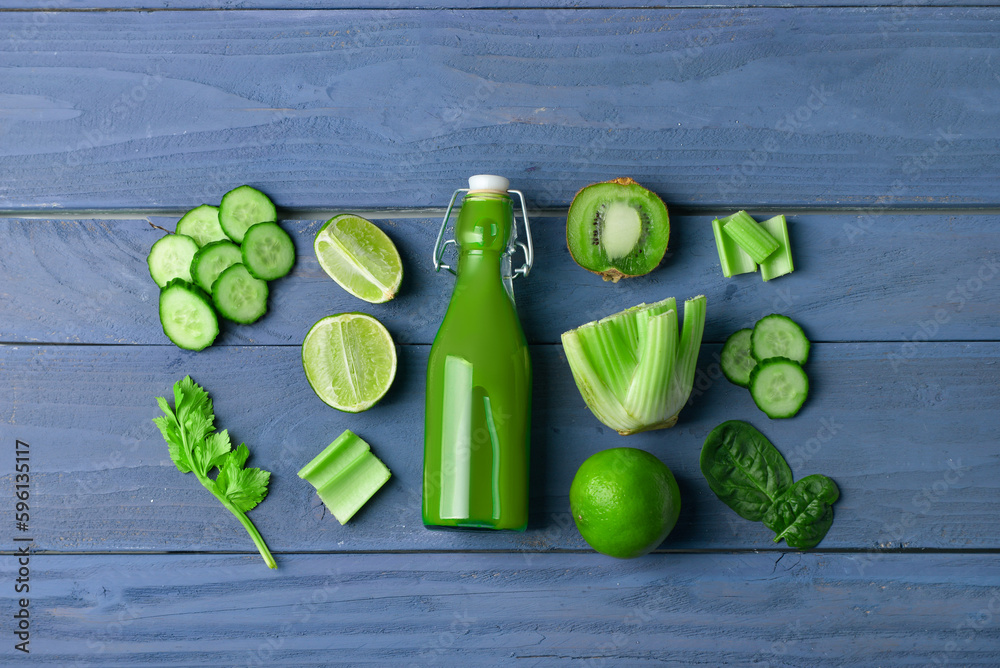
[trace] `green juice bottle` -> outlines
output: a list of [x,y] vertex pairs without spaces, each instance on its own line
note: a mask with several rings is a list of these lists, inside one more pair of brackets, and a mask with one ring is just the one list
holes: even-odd
[[[508,180],[495,175],[471,176],[468,189],[456,190],[439,233],[434,253],[435,268],[451,270],[458,278],[445,316],[431,348],[427,371],[422,516],[428,528],[526,529],[528,519],[528,467],[531,388],[531,365],[527,344],[514,306],[512,280],[529,272],[533,253],[523,194],[508,190]],[[519,194],[528,244],[517,243],[512,200],[508,192]],[[441,243],[454,205],[461,192],[465,192],[455,227],[455,239]],[[443,252],[448,245],[458,246],[457,270],[443,263]],[[511,273],[511,257],[517,246],[524,250],[525,264]]]

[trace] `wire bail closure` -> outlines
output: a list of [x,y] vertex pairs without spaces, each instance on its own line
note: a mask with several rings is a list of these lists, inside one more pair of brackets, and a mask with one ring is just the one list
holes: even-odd
[[[511,276],[505,278],[516,278],[520,276],[527,276],[533,265],[533,243],[524,195],[521,191],[510,189],[506,192],[517,194],[520,200],[521,208],[521,213],[525,228],[526,244],[517,240],[516,215],[512,226],[511,241],[504,255],[506,257],[512,257],[518,246],[524,251],[525,261],[520,267],[513,270]],[[443,261],[443,256],[449,245],[458,245],[455,239],[443,240],[454,206],[460,193],[470,193],[470,188],[459,188],[454,191],[448,206],[437,237],[433,253],[434,268],[436,272],[444,269],[457,276],[457,270]]]

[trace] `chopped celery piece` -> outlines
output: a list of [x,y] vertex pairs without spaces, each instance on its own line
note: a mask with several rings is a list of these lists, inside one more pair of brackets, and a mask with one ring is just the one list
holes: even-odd
[[724,276],[728,278],[735,275],[756,272],[757,264],[743,249],[739,247],[729,235],[723,233],[723,220],[715,219],[711,223]]
[[677,310],[675,298],[671,297],[658,302],[654,303],[645,308],[649,316],[659,315],[668,311],[675,311]]
[[779,215],[760,223],[761,227],[779,242],[779,250],[760,264],[761,275],[764,281],[790,273],[794,270],[786,220],[784,215]]
[[675,422],[682,407],[687,404],[693,385],[696,372],[697,361],[702,341],[707,312],[707,300],[703,295],[687,300],[684,304],[684,317],[680,335],[679,348],[667,405],[677,407],[673,412]]
[[298,472],[298,476],[309,482],[318,489],[341,472],[352,462],[366,452],[370,451],[370,445],[348,429],[304,467]]
[[580,331],[581,342],[585,345],[590,366],[601,371],[604,378],[606,378],[613,393],[620,395],[627,391],[632,372],[635,368],[637,362],[636,351],[629,340],[626,321],[612,321],[600,326],[588,327]]
[[347,429],[344,433],[299,471],[298,475],[309,482],[315,487],[320,498],[341,524],[345,524],[382,486],[391,476],[390,470],[370,451],[368,443]]
[[657,422],[663,414],[668,398],[668,392],[673,376],[673,368],[676,361],[678,342],[677,319],[676,311],[672,310],[652,317],[645,313],[641,321],[639,362],[625,396],[624,407],[641,422],[651,424]]
[[699,296],[684,302],[683,329],[678,334],[678,318],[675,300],[669,299],[650,305],[643,304],[564,333],[562,337],[563,347],[577,386],[587,405],[599,420],[623,435],[673,426],[691,391],[705,322],[705,296]]
[[759,264],[779,249],[779,243],[752,218],[744,211],[740,211],[722,220],[723,229],[753,260]]
[[601,422],[621,432],[638,425],[637,421],[627,413],[619,398],[623,388],[627,388],[630,376],[620,375],[608,368],[593,363],[587,342],[578,329],[562,334],[562,344],[576,384],[588,407]]
[[317,490],[319,497],[342,525],[347,523],[354,515],[389,479],[391,475],[387,467],[370,452],[365,452],[348,465],[343,471]]

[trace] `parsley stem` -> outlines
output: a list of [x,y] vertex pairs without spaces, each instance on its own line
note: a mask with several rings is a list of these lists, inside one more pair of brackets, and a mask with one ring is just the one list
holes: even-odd
[[277,565],[274,558],[256,527],[246,515],[225,498],[218,493],[215,486],[214,481],[207,477],[198,475],[199,479],[205,487],[215,495],[218,499],[242,524],[255,544],[268,567],[272,569],[276,569]]

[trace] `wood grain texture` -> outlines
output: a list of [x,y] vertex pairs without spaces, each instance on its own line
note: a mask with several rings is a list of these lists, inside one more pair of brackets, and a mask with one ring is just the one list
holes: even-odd
[[[796,318],[815,341],[855,341],[1000,340],[996,305],[1000,300],[1000,240],[989,217],[965,215],[871,216],[835,215],[789,215],[796,272],[764,284],[758,274],[723,278],[710,227],[711,216],[673,216],[669,257],[649,276],[609,284],[576,266],[565,247],[565,218],[538,218],[533,222],[537,263],[529,277],[515,282],[518,307],[526,333],[532,343],[556,343],[564,331],[638,303],[705,294],[709,303],[705,340],[714,342],[774,311]],[[41,343],[168,344],[158,319],[158,289],[149,277],[145,258],[152,243],[164,234],[140,220],[80,221],[0,220],[0,341]],[[299,345],[312,323],[329,313],[363,310],[381,319],[399,343],[430,343],[443,317],[454,281],[450,274],[434,274],[430,259],[439,220],[378,220],[402,252],[405,276],[400,296],[385,305],[369,305],[347,294],[320,269],[311,246],[321,221],[284,221],[297,246],[298,263],[289,277],[271,283],[270,309],[264,318],[250,327],[224,323],[217,345]],[[177,219],[155,219],[172,230]]]
[[[784,549],[762,525],[741,520],[712,495],[697,466],[701,446],[710,429],[727,419],[746,419],[762,430],[786,456],[797,479],[816,472],[831,476],[841,488],[834,525],[820,547],[880,553],[898,548],[999,549],[1000,521],[993,506],[1000,490],[1000,465],[994,447],[1000,439],[1000,389],[995,382],[1000,345],[993,343],[926,343],[895,370],[889,355],[900,352],[899,344],[815,344],[808,365],[812,397],[793,420],[769,420],[755,408],[747,392],[719,378],[715,345],[703,348],[694,400],[673,429],[622,437],[601,425],[587,410],[556,346],[532,347],[536,382],[532,416],[531,519],[527,533],[428,532],[420,520],[423,396],[427,346],[402,347],[397,382],[379,405],[361,415],[342,414],[319,402],[304,379],[297,347],[227,347],[194,354],[163,346],[0,346],[0,442],[26,441],[31,445],[35,496],[31,527],[39,548],[47,550],[254,551],[242,528],[193,477],[177,472],[151,419],[159,413],[153,397],[168,396],[172,383],[188,373],[212,393],[219,425],[250,447],[253,464],[273,471],[270,497],[250,514],[271,548],[277,551],[464,550],[539,551],[586,548],[568,513],[568,492],[573,475],[586,457],[604,448],[628,445],[648,450],[663,460],[678,477],[684,505],[679,522],[663,549]],[[347,427],[364,437],[393,473],[393,479],[346,527],[329,516],[310,486],[294,475],[300,468]],[[12,504],[0,505],[0,526],[13,526]],[[8,469],[0,480],[0,496],[12,494],[13,477]]]
[[[615,2],[603,0],[500,0],[352,0],[348,3],[331,0],[297,0],[290,2],[275,0],[49,0],[46,6],[47,11],[84,10],[327,10],[342,10],[348,5],[353,9],[395,10],[488,9],[529,9],[568,10],[592,8],[705,8],[717,7],[732,8],[758,7],[807,8],[828,6],[832,3],[822,0],[796,0],[792,2],[777,0],[672,0],[619,0]],[[906,8],[925,5],[930,3],[916,3],[911,0],[838,0],[837,6],[856,7],[893,7]],[[936,0],[935,5],[948,7],[997,6],[996,0]],[[0,10],[39,10],[38,6],[22,0],[0,0]]]
[[[5,665],[196,666],[239,665],[387,665],[551,666],[671,665],[854,666],[996,665],[1000,660],[1000,574],[995,557],[986,555],[888,555],[859,572],[853,555],[659,554],[624,562],[596,555],[422,555],[298,555],[281,558],[278,572],[268,572],[257,558],[222,556],[32,556],[32,630],[31,657],[5,653]],[[8,583],[14,576],[11,559],[2,561],[0,572]],[[16,609],[9,586],[1,595],[6,609]]]
[[[999,282],[1000,243],[991,214],[1000,206],[1000,53],[997,0],[940,3],[846,0],[836,8],[771,7],[783,3],[705,0],[698,7],[568,8],[559,0],[549,9],[467,0],[350,2],[360,9],[328,11],[330,0],[294,0],[299,11],[66,12],[66,8],[249,9],[278,6],[270,0],[54,0],[40,12],[0,12],[0,215],[95,208],[130,220],[0,220],[0,444],[27,441],[31,450],[31,592],[15,595],[13,503],[0,504],[2,603],[10,615],[20,596],[31,596],[32,654],[0,649],[1,665],[520,665],[994,666],[1000,664],[1000,521],[995,510],[1000,490]],[[565,248],[563,217],[535,219],[538,263],[516,292],[535,365],[530,526],[525,533],[446,533],[424,530],[419,515],[424,368],[454,281],[428,270],[438,220],[380,220],[404,254],[404,292],[391,304],[370,306],[349,297],[321,272],[310,249],[319,221],[285,221],[300,251],[294,274],[273,284],[270,315],[253,327],[226,326],[217,346],[198,354],[177,350],[162,337],[144,257],[158,235],[141,217],[212,201],[239,182],[261,186],[291,216],[327,209],[440,207],[470,173],[507,174],[534,206],[560,209],[588,182],[629,174],[692,215],[674,216],[670,256],[654,275],[612,286],[574,266]],[[693,398],[675,429],[624,438],[602,427],[584,407],[556,341],[563,330],[642,301],[706,293],[710,310]],[[842,489],[832,529],[818,550],[806,555],[773,543],[767,529],[739,518],[710,493],[697,467],[702,440],[716,423],[748,419],[783,451],[797,477],[824,472]],[[678,525],[657,553],[628,562],[590,552],[567,513],[571,476],[590,453],[624,444],[652,451],[676,473],[684,500]],[[250,514],[278,558],[279,571],[267,571],[241,526],[191,477],[177,473],[151,420],[156,397],[187,372],[210,389],[220,425],[251,447],[251,463],[273,471],[270,497]],[[380,405],[361,415],[340,414],[317,400],[301,372],[298,346],[310,324],[325,314],[361,308],[381,318],[401,345],[398,380]],[[719,341],[773,310],[793,315],[816,342],[808,366],[811,398],[795,420],[770,421],[718,373]],[[296,470],[347,427],[363,435],[394,477],[346,527],[332,519]],[[738,207],[789,213],[797,272],[766,285],[756,276],[722,278],[707,222]],[[12,455],[0,472],[0,498],[13,499]],[[895,207],[933,210],[933,215],[890,215]],[[21,0],[0,0],[0,9],[30,8]],[[845,213],[804,215],[818,207]]]
[[467,176],[488,169],[510,176],[537,206],[565,206],[582,184],[628,174],[673,202],[690,206],[1000,206],[1000,77],[1000,45],[994,37],[998,8],[815,8],[437,11],[6,13],[0,52],[0,209],[78,208],[125,209],[192,206],[217,198],[224,185],[251,183],[274,193],[282,207],[441,206]]

